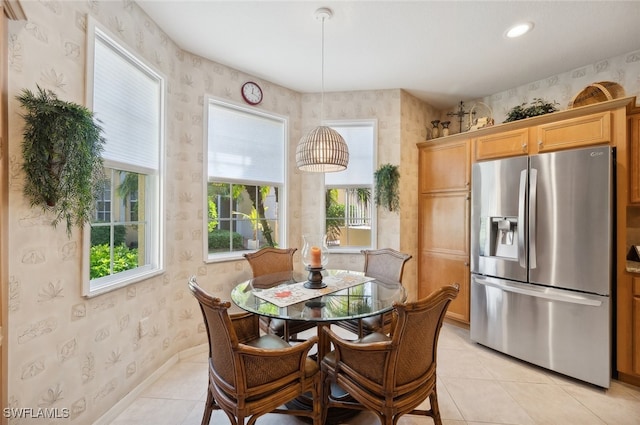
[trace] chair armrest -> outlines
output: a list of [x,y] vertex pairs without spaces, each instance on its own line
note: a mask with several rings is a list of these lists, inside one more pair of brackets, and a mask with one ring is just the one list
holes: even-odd
[[244,377],[246,383],[246,387],[255,391],[260,392],[260,385],[270,385],[277,381],[283,384],[298,379],[304,380],[306,377],[305,370],[307,366],[308,352],[318,340],[318,336],[313,336],[305,341],[289,347],[278,349],[271,349],[259,348],[244,344],[239,344],[236,350],[236,354],[240,363],[242,364],[241,368],[245,370]]
[[248,313],[236,313],[229,316],[236,333],[239,342],[243,343],[260,337],[259,318],[255,314],[246,312]]
[[386,352],[392,350],[391,339],[383,341],[369,342],[359,342],[362,340],[347,340],[342,338],[328,327],[325,327],[323,330],[328,336],[330,340],[339,351],[350,351],[355,353],[360,352],[373,352],[377,351],[382,352]]
[[[340,337],[330,329],[326,328],[324,330],[332,343],[334,347],[335,363],[335,369],[332,373],[344,373],[352,378],[356,382],[360,382],[363,386],[371,388],[381,385],[384,379],[388,357],[390,356],[394,347],[391,339],[373,342],[348,341]],[[388,337],[381,335],[384,339]],[[364,339],[371,337],[372,334]]]

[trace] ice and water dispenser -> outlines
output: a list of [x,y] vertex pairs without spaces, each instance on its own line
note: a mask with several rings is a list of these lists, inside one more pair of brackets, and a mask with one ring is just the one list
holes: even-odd
[[479,253],[480,257],[498,257],[506,259],[518,260],[518,217],[481,217]]

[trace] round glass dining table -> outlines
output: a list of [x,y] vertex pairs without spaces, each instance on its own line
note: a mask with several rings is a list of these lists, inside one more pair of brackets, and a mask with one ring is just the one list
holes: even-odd
[[[365,276],[362,272],[331,269],[322,271],[323,281],[327,287],[320,289],[302,289],[308,274],[294,271],[263,275],[240,283],[231,291],[231,300],[242,309],[259,315],[288,320],[316,322],[317,330],[317,362],[321,362],[324,356],[331,348],[331,343],[323,329],[335,322],[353,319],[359,319],[384,313],[391,310],[394,304],[404,302],[407,296],[405,288],[397,281],[390,282]],[[334,408],[327,413],[325,424],[334,424],[341,423],[356,414],[358,410]],[[312,403],[308,397],[302,396],[286,405],[293,409],[311,409]],[[338,394],[342,398],[347,394],[335,384],[331,389],[332,394]]]
[[330,350],[329,343],[321,328],[335,322],[368,317],[384,313],[391,310],[394,304],[404,302],[407,296],[405,288],[398,282],[392,282],[365,276],[362,272],[344,270],[330,269],[322,272],[327,287],[322,289],[301,289],[302,285],[307,279],[307,274],[294,271],[269,274],[250,279],[235,286],[231,293],[231,300],[242,309],[259,315],[286,320],[311,321],[318,325],[318,362]]

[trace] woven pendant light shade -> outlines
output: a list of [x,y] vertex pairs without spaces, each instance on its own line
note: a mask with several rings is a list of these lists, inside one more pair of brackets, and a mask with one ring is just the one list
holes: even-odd
[[[321,173],[342,171],[346,169],[349,161],[349,156],[348,147],[344,139],[338,132],[331,128],[326,126],[318,126],[312,130],[300,140],[296,150],[296,163],[298,170],[310,172],[317,172]],[[324,21],[332,17],[333,12],[327,8],[319,8],[315,14],[317,19],[322,21],[322,51],[321,69],[322,78],[321,117],[320,122],[322,122],[322,112],[324,108]]]
[[336,172],[346,170],[349,160],[349,156],[348,147],[344,139],[338,132],[331,128],[326,126],[319,126],[312,130],[300,140],[296,150],[296,167],[302,171],[315,172]]

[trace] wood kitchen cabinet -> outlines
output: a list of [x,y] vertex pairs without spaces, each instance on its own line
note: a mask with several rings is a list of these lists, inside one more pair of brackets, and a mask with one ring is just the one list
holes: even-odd
[[528,154],[529,138],[529,128],[520,129],[491,134],[476,138],[473,142],[474,148],[474,157],[475,161],[508,157]]
[[617,202],[618,210],[618,248],[619,256],[618,261],[616,315],[617,319],[616,328],[617,335],[616,358],[616,367],[618,375],[618,379],[635,385],[640,386],[640,274],[632,263],[630,269],[626,261],[626,254],[631,246],[640,244],[637,234],[640,209],[640,107],[636,107],[627,114],[628,125],[627,129],[628,133],[626,155],[625,162],[625,150],[618,149],[618,160],[629,166],[625,169],[620,167],[617,182],[618,194],[626,193],[624,188],[628,187],[628,197],[618,196]]
[[431,251],[422,251],[420,259],[420,263],[424,265],[419,282],[419,298],[423,298],[441,286],[454,283],[458,283],[460,287],[458,296],[452,301],[447,310],[447,317],[463,324],[469,324],[470,314],[470,273],[468,256],[462,255],[452,255],[439,253]]
[[618,301],[618,310],[617,314],[618,318],[617,335],[618,340],[617,349],[617,363],[618,379],[640,386],[640,275],[628,273],[618,281],[618,287],[623,291],[619,294]]
[[441,286],[458,282],[460,291],[456,299],[450,304],[446,317],[468,326],[470,317],[469,258],[469,235],[471,151],[471,140],[459,135],[448,140],[438,139],[419,144],[419,230],[418,297],[423,298]]
[[469,253],[469,217],[470,195],[466,190],[457,192],[435,193],[422,194],[420,200],[420,235],[422,251],[438,252],[464,256]]
[[[575,111],[564,111],[527,119],[490,128],[486,134],[479,135],[472,140],[473,152],[473,161],[478,161],[542,153],[593,145],[612,144],[612,128],[614,117],[614,113],[610,111],[603,111],[595,113],[575,116]],[[561,120],[562,116],[568,116]]]
[[464,139],[442,143],[438,140],[431,141],[420,149],[419,153],[420,169],[420,193],[429,193],[445,191],[468,191],[470,187],[470,169],[469,165],[470,151],[470,144],[469,140]]
[[631,203],[640,203],[640,113],[629,116],[629,132],[630,136],[629,141],[629,195]]
[[633,319],[632,324],[632,366],[634,374],[640,376],[640,278],[634,277],[632,280],[632,291],[633,295],[632,302],[632,315]]
[[[612,139],[611,134],[612,113],[608,111],[547,123],[535,127],[535,147],[529,148],[531,153],[546,152],[592,145],[610,143]],[[535,152],[530,150],[534,148]]]

